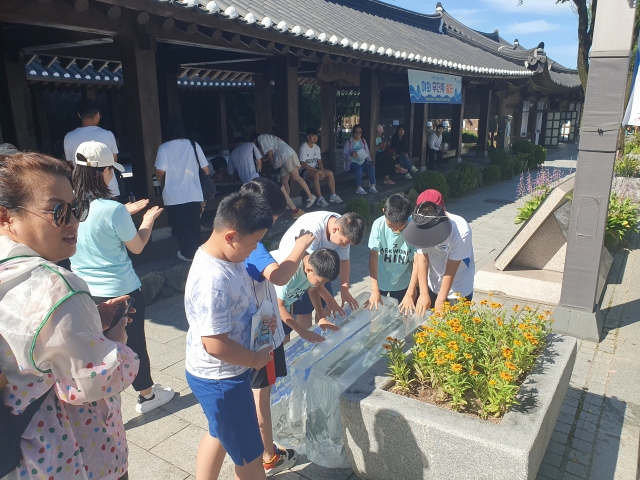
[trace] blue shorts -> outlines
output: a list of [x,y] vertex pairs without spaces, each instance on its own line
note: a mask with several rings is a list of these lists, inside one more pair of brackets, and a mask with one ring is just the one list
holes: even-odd
[[235,377],[216,380],[200,378],[186,372],[187,383],[202,407],[209,424],[209,434],[218,439],[234,463],[239,466],[247,464],[262,456],[264,451],[264,447],[259,428],[254,398],[251,388],[250,379],[251,369]]
[[[298,315],[311,314],[314,309],[307,290],[297,301],[293,303],[290,314],[294,315]],[[332,287],[330,281],[324,285],[327,290],[333,295]],[[321,300],[323,308],[327,306],[324,300]]]

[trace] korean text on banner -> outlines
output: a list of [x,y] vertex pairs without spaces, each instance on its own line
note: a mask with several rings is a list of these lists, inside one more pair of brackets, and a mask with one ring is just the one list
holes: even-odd
[[408,69],[408,74],[409,90],[411,103],[422,103],[461,104],[462,98],[462,77]]

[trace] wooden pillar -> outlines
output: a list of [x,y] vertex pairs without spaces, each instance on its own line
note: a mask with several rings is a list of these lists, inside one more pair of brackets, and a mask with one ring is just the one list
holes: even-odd
[[1,99],[0,120],[3,130],[3,141],[14,143],[19,150],[36,150],[37,146],[31,97],[25,71],[25,59],[23,53],[4,51],[0,56],[0,93]]
[[40,150],[45,153],[50,154],[52,153],[52,145],[46,108],[43,96],[43,91],[40,89],[32,89],[32,97],[39,135],[39,140]]
[[[379,122],[379,115],[380,95],[378,71],[373,69],[366,68],[361,70],[360,85],[360,120],[363,130],[363,136],[371,150],[375,145],[376,131],[376,127]],[[375,163],[375,154],[372,159]]]
[[259,134],[272,134],[272,114],[271,91],[271,80],[268,74],[253,74],[254,90],[255,118],[256,132]]
[[412,150],[414,156],[419,156],[420,160],[420,169],[426,168],[427,158],[427,150],[428,146],[427,143],[428,137],[427,132],[428,110],[428,104],[415,104],[414,107],[413,130],[413,143]]
[[275,118],[276,130],[275,134],[295,149],[296,151],[299,144],[298,105],[298,95],[297,58],[292,55],[275,58],[274,78],[275,82],[275,103],[277,107],[275,111]]
[[228,151],[229,149],[227,123],[226,100],[225,94],[220,92],[215,92],[215,105],[214,109],[218,112],[218,115],[216,123],[217,137],[219,140],[223,151]]
[[414,104],[410,101],[408,89],[406,93],[405,110],[405,118],[404,122],[405,128],[405,135],[407,135],[408,142],[409,152],[405,152],[409,155],[409,159],[413,157],[413,142],[414,134],[413,130],[415,110]]
[[158,147],[162,143],[157,79],[156,70],[156,42],[154,37],[144,34],[117,36],[116,40],[121,54],[122,66],[125,76],[124,87],[126,115],[131,141],[131,157],[134,185],[134,192],[137,198],[149,198],[152,203],[159,202],[159,198],[155,196],[152,181],[152,174],[156,171],[154,166]]
[[123,114],[118,107],[117,96],[120,91],[115,89],[111,88],[107,90],[107,98],[111,119],[111,124],[116,140],[124,138],[123,121]]
[[492,89],[490,85],[482,86],[480,94],[481,96],[480,115],[478,129],[478,141],[477,156],[487,156],[487,148],[488,126],[492,93]]
[[453,105],[452,124],[451,137],[450,135],[451,142],[450,149],[456,151],[456,157],[458,162],[462,162],[462,138],[464,115],[464,106],[466,87],[462,85],[462,97],[461,104],[457,105]]
[[169,118],[182,118],[178,84],[177,85],[178,77],[176,67],[164,64],[157,64],[157,78],[159,102],[161,126],[164,132],[165,132]]
[[336,121],[336,111],[335,88],[330,82],[321,82],[320,86],[321,90],[321,148],[323,164],[329,169],[335,171],[335,163],[336,137],[335,133]]

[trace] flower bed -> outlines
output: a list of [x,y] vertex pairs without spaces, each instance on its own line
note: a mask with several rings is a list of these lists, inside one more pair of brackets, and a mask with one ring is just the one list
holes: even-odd
[[429,403],[444,405],[454,410],[475,414],[482,418],[502,416],[515,403],[519,386],[530,371],[543,348],[549,331],[547,325],[549,312],[540,313],[528,307],[514,307],[510,313],[499,303],[483,300],[476,306],[474,302],[464,301],[451,306],[446,304],[442,312],[435,312],[423,327],[413,335],[414,344],[409,355],[405,351],[405,341],[389,338],[385,348],[394,385],[391,390],[398,393],[420,399],[428,398]]

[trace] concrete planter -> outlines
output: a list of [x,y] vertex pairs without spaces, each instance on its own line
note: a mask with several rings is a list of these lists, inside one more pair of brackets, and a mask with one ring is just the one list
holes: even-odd
[[553,334],[547,347],[521,388],[518,397],[520,404],[506,414],[499,425],[388,392],[392,382],[387,376],[387,358],[381,359],[343,393],[340,399],[343,433],[348,460],[358,477],[364,480],[421,479],[471,479],[514,480],[535,478],[550,438],[568,388],[577,350],[575,338]]

